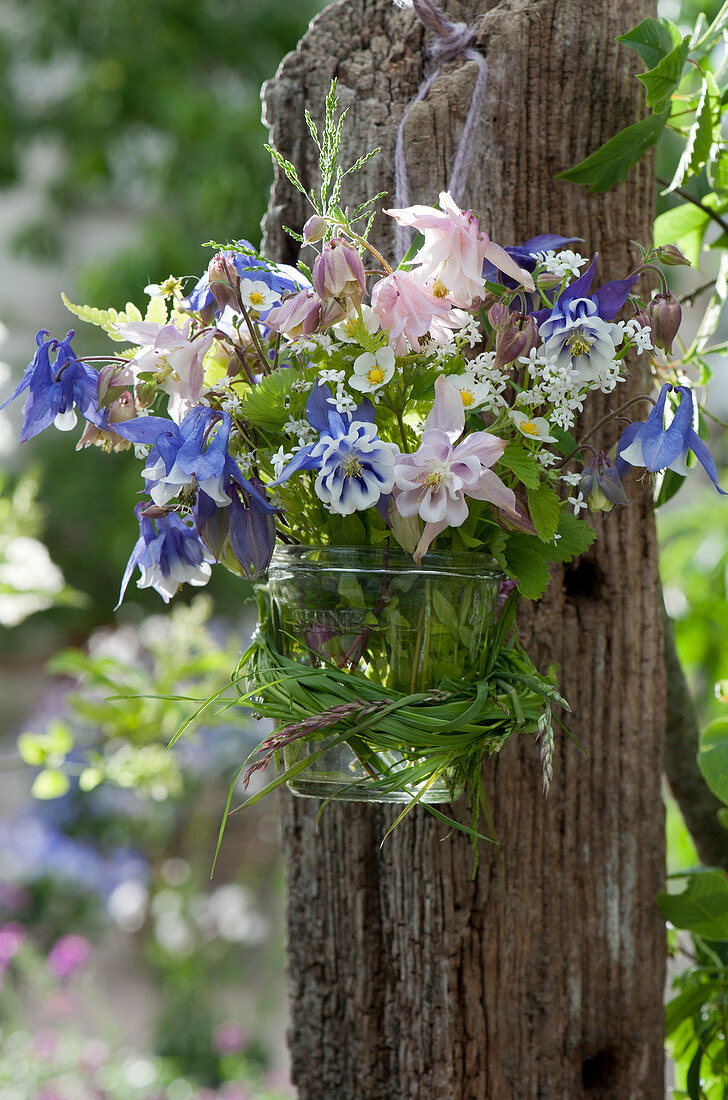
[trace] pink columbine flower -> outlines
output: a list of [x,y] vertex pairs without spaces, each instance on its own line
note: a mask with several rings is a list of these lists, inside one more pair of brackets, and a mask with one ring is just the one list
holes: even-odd
[[486,259],[499,269],[532,292],[535,288],[530,274],[519,267],[503,248],[491,241],[487,233],[480,231],[477,218],[470,212],[462,211],[447,191],[439,194],[440,209],[420,205],[384,211],[402,225],[412,227],[424,235],[424,244],[414,258],[413,268],[422,279],[436,279],[442,292],[447,294],[454,303],[465,308],[485,294],[485,280],[483,276],[483,264]]
[[[389,329],[389,342],[396,355],[406,355],[410,347],[416,351],[421,350],[420,339],[438,322],[442,325],[447,325],[454,311],[450,302],[439,299],[413,274],[402,271],[395,271],[377,282],[372,292],[372,308],[383,329]],[[459,322],[455,319],[450,327],[457,327]]]
[[191,329],[190,323],[187,319],[180,328],[176,322],[165,324],[144,321],[118,323],[113,326],[119,334],[131,342],[140,346],[140,350],[128,364],[135,374],[153,371],[158,387],[170,395],[169,415],[179,424],[186,414],[199,404],[204,384],[204,371],[203,360],[212,343],[214,333],[210,331],[195,337],[190,335]]
[[471,433],[455,446],[464,429],[465,415],[460,393],[442,374],[435,383],[435,403],[425,422],[421,445],[414,454],[401,454],[395,464],[394,504],[397,511],[404,518],[417,515],[426,522],[414,555],[415,561],[419,563],[436,536],[448,527],[459,527],[469,515],[466,497],[488,501],[504,512],[509,519],[520,522],[515,495],[490,468],[503,453],[506,442],[485,431]]

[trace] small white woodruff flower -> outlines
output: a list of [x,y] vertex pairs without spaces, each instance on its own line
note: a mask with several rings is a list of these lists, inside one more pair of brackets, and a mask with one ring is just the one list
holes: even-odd
[[258,313],[266,312],[279,302],[281,297],[279,293],[260,280],[254,280],[242,279],[240,283],[240,293],[242,302],[248,309]]
[[352,412],[357,408],[357,403],[352,396],[345,391],[343,387],[339,387],[333,402],[338,413],[347,413]]
[[288,435],[295,435],[308,434],[310,431],[310,427],[306,419],[295,419],[290,416],[283,426],[283,431]]
[[318,376],[319,381],[328,385],[338,385],[344,381],[345,377],[345,370],[339,370],[327,369],[320,372]]
[[536,454],[537,461],[546,469],[548,469],[559,461],[558,456],[547,450],[541,450]]
[[277,479],[285,466],[293,457],[293,452],[286,452],[283,446],[281,446],[271,459],[275,477]]
[[463,406],[466,411],[477,409],[490,400],[493,394],[493,387],[480,380],[473,374],[465,371],[462,375],[449,375],[447,381],[458,390],[462,400]]
[[583,476],[581,472],[568,472],[560,475],[560,480],[572,487],[574,487],[579,484]]
[[573,506],[574,515],[578,516],[581,510],[588,510],[588,502],[580,491],[576,496],[568,496],[568,503]]
[[351,388],[364,393],[375,393],[390,381],[395,371],[395,356],[393,350],[388,347],[379,348],[375,353],[365,352],[356,359],[353,365],[353,372],[348,383]]
[[509,417],[521,433],[527,438],[540,442],[556,442],[556,438],[549,434],[550,430],[550,424],[544,417],[531,417],[526,413],[514,409],[509,412]]
[[540,254],[544,270],[561,278],[570,274],[578,277],[580,268],[584,266],[588,261],[578,253],[572,250],[563,250],[559,252],[550,250]]

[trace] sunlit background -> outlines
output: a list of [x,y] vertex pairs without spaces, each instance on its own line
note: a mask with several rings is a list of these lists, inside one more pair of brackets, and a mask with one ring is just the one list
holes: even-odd
[[[18,407],[0,415],[0,1090],[3,1100],[86,1100],[93,1084],[111,1098],[242,1099],[291,1096],[286,1061],[281,869],[275,800],[232,819],[213,881],[209,878],[219,822],[231,777],[261,732],[239,707],[207,718],[168,753],[163,748],[195,707],[228,679],[251,625],[250,588],[218,572],[203,596],[181,595],[167,611],[156,594],[130,588],[122,611],[113,612],[125,563],[137,534],[131,507],[140,473],[132,455],[70,450],[68,438],[51,431],[17,449]],[[0,0],[0,359],[0,394],[7,395],[32,356],[37,328],[60,335],[75,326],[78,352],[96,352],[94,332],[67,314],[60,297],[101,306],[145,305],[144,286],[170,275],[198,276],[212,253],[201,242],[245,237],[257,243],[271,175],[260,118],[259,90],[325,0],[159,0]],[[728,675],[728,514],[700,485],[691,496],[689,516],[678,501],[661,520],[666,597],[703,719],[715,712],[714,682]],[[672,869],[698,862],[677,812],[669,814],[669,859]],[[690,26],[703,2],[663,0],[661,13]],[[728,410],[724,365],[716,362],[715,411]],[[686,287],[708,281],[716,266],[706,253],[705,272]]]

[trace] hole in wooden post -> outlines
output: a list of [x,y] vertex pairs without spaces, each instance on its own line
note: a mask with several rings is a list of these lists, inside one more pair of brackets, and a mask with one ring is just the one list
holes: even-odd
[[615,1061],[613,1052],[609,1050],[602,1050],[582,1062],[582,1080],[584,1089],[590,1089],[597,1090],[602,1086],[610,1084],[614,1075]]
[[600,569],[594,561],[588,559],[579,561],[574,567],[567,567],[564,574],[564,587],[567,597],[574,599],[582,598],[593,599],[599,599],[601,595],[603,577]]

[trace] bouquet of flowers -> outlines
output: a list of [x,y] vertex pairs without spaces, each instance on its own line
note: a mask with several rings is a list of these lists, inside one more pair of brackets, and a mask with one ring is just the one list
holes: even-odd
[[[307,194],[292,165],[273,150],[273,157],[314,209],[299,239],[310,262],[294,268],[272,262],[245,240],[218,246],[206,272],[191,290],[175,277],[147,288],[147,312],[68,306],[79,318],[101,326],[118,347],[100,360],[77,356],[71,331],[61,340],[39,331],[35,355],[11,399],[27,394],[21,442],[51,425],[70,431],[80,414],[86,425],[77,446],[99,445],[109,453],[133,447],[141,463],[146,498],[135,507],[140,531],[121,584],[120,602],[133,575],[168,601],[183,584],[205,585],[216,562],[245,577],[259,578],[260,626],[234,677],[242,696],[278,724],[248,768],[248,775],[284,749],[285,769],[261,794],[285,780],[300,793],[416,804],[450,801],[468,781],[477,816],[480,762],[517,730],[539,737],[546,790],[552,776],[553,704],[564,706],[552,673],[538,673],[518,640],[514,619],[517,596],[537,600],[548,583],[550,566],[579,556],[596,537],[587,517],[628,503],[622,479],[630,466],[683,479],[692,453],[718,488],[716,468],[697,430],[697,406],[686,380],[667,358],[682,317],[660,266],[686,262],[675,247],[646,250],[634,270],[618,281],[600,283],[597,261],[572,249],[578,239],[547,233],[506,249],[492,241],[476,216],[442,192],[436,205],[385,209],[384,214],[417,236],[394,267],[369,240],[378,195],[351,211],[341,204],[345,177],[365,165],[372,152],[345,169],[336,162],[342,123],[332,86],[321,133],[308,120],[321,160],[321,190]],[[660,394],[619,400],[630,351],[650,355]],[[579,440],[571,432],[593,393],[614,395],[614,409]],[[609,422],[618,425],[609,454],[588,441]],[[651,298],[639,292],[649,273],[661,286]],[[642,418],[624,424],[629,409]]]

